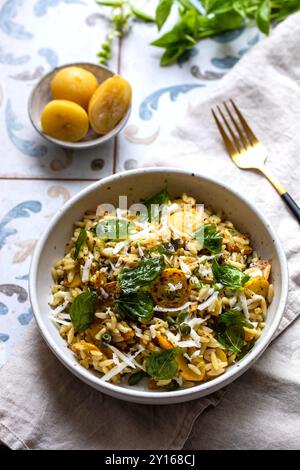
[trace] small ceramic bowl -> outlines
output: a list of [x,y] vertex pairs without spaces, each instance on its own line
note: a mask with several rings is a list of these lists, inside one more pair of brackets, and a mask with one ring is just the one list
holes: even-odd
[[78,142],[72,142],[64,141],[53,138],[42,131],[41,124],[41,115],[44,108],[47,103],[52,100],[50,85],[55,74],[60,70],[69,66],[75,66],[80,67],[94,74],[97,79],[99,84],[116,74],[106,67],[100,65],[89,63],[71,63],[55,68],[43,77],[40,80],[33,89],[29,98],[28,107],[29,118],[34,127],[40,135],[49,141],[65,148],[80,149],[88,149],[100,145],[114,137],[123,129],[129,117],[131,111],[131,107],[129,108],[127,113],[125,116],[112,131],[102,136],[98,134],[90,127],[88,132],[82,140]]
[[[187,401],[207,395],[229,384],[253,365],[269,344],[282,318],[287,298],[288,286],[288,275],[286,257],[276,234],[263,214],[258,211],[248,200],[222,183],[202,175],[171,168],[147,168],[114,175],[103,179],[84,189],[67,202],[58,212],[37,244],[31,264],[29,287],[31,301],[35,318],[42,334],[51,349],[65,366],[83,381],[102,392],[124,400],[141,403],[162,404],[170,404]],[[49,317],[51,310],[48,304],[52,284],[51,269],[54,262],[63,256],[66,244],[72,235],[74,222],[81,219],[86,210],[95,210],[99,204],[110,203],[117,207],[119,195],[128,195],[128,206],[150,196],[167,186],[172,198],[185,192],[196,198],[197,202],[210,206],[216,211],[221,208],[238,229],[250,235],[251,243],[263,259],[269,259],[272,263],[272,282],[274,286],[274,298],[268,309],[265,327],[260,338],[249,353],[237,363],[228,367],[224,374],[217,377],[210,381],[202,383],[191,388],[172,391],[149,390],[146,383],[140,383],[134,387],[124,383],[117,385],[103,381],[99,375],[85,368],[79,363],[54,324]]]

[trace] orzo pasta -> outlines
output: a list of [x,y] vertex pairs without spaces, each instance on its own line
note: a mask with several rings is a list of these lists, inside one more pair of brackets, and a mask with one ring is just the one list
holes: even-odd
[[[206,208],[200,210],[192,197],[186,195],[170,200],[165,189],[145,202],[146,214],[117,211],[116,218],[104,211],[86,212],[82,220],[75,223],[74,231],[64,257],[58,260],[51,269],[54,283],[49,304],[53,309],[51,317],[81,364],[99,374],[104,381],[134,385],[141,380],[147,380],[149,389],[174,390],[193,386],[223,374],[229,365],[241,359],[251,348],[261,334],[267,312],[274,290],[269,281],[271,265],[269,260],[262,260],[251,246],[247,235],[239,232],[221,213],[215,214]],[[155,205],[164,203],[164,209]]]

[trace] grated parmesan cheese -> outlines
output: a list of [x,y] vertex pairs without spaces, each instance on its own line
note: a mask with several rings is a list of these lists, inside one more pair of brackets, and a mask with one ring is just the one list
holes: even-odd
[[92,262],[94,258],[94,255],[91,253],[87,259],[83,267],[82,276],[81,278],[82,282],[88,282],[89,278],[89,275]]
[[197,308],[200,311],[204,310],[210,306],[217,298],[218,296],[218,292],[214,292],[206,301],[200,304]]

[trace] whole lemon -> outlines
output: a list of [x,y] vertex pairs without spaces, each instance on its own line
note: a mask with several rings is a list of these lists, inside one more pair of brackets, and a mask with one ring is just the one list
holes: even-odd
[[76,142],[82,139],[88,131],[89,125],[88,115],[84,109],[76,103],[65,100],[52,100],[44,108],[41,117],[41,123],[43,132],[52,137],[59,140],[71,142]]
[[53,99],[63,99],[75,102],[84,108],[87,109],[91,97],[98,86],[98,82],[95,76],[90,72],[80,67],[70,66],[71,67],[66,67],[57,72],[51,82],[51,92]]

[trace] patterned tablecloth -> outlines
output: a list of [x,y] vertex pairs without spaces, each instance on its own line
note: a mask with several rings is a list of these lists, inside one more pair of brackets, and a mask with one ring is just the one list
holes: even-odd
[[[91,182],[116,172],[135,168],[143,154],[156,139],[165,120],[176,119],[179,109],[196,95],[205,94],[239,59],[253,45],[260,39],[260,35],[255,28],[237,30],[200,43],[171,67],[159,68],[160,50],[147,44],[158,35],[154,25],[135,24],[131,34],[117,45],[111,67],[130,81],[133,88],[133,111],[127,126],[121,137],[100,147],[85,152],[65,150],[50,144],[41,138],[31,126],[27,112],[28,95],[39,78],[55,66],[76,61],[96,62],[96,54],[105,36],[107,23],[103,15],[106,11],[91,0],[0,0],[0,141],[1,145],[0,190],[1,198],[0,229],[0,366],[4,364],[26,327],[32,320],[32,312],[28,298],[27,285],[30,260],[36,242],[50,219],[64,202]],[[139,6],[151,9],[156,2],[138,1]]]

